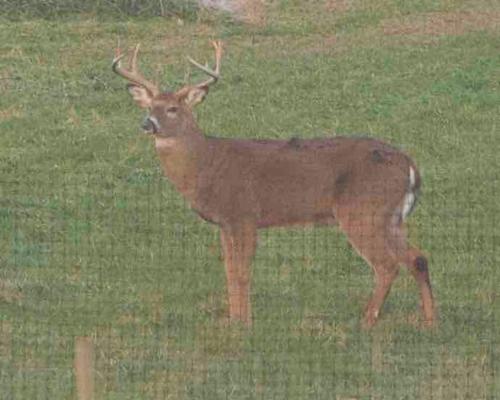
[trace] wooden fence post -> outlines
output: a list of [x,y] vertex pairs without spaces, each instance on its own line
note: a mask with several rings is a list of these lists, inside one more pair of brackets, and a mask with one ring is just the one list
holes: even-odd
[[76,337],[75,342],[75,347],[74,368],[76,381],[77,395],[78,400],[94,400],[94,371],[93,369],[94,353],[93,343],[89,337]]

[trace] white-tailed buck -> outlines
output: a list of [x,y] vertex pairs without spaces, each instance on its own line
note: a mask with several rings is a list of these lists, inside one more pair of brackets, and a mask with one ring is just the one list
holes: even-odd
[[434,319],[434,309],[427,260],[419,249],[408,244],[404,223],[414,206],[420,185],[420,175],[414,162],[404,153],[381,141],[368,138],[338,137],[314,139],[268,140],[225,139],[205,136],[194,120],[192,109],[206,97],[210,85],[219,80],[222,42],[214,41],[215,66],[213,70],[190,59],[191,63],[210,76],[207,80],[195,85],[187,85],[176,91],[161,91],[157,85],[144,78],[137,69],[138,45],[131,56],[129,69],[122,68],[120,61],[123,57],[119,53],[112,63],[112,70],[129,81],[128,91],[139,106],[149,111],[142,128],[153,135],[158,156],[165,174],[176,188],[202,218],[219,226],[226,271],[230,319],[250,325],[252,318],[250,298],[250,264],[256,248],[258,229],[290,225],[335,224],[343,231],[352,245],[374,270],[375,288],[364,315],[364,325],[370,327],[376,322],[382,305],[398,272],[400,264],[406,265],[416,280],[420,290],[424,322],[430,326]]

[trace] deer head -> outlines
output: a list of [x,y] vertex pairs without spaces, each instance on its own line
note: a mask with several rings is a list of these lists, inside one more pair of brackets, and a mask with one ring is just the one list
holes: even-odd
[[213,70],[200,64],[191,58],[187,58],[193,65],[209,75],[209,79],[194,85],[187,85],[174,92],[162,92],[156,84],[144,78],[137,68],[137,57],[140,45],[136,46],[129,61],[129,69],[121,68],[121,60],[125,56],[118,51],[112,63],[112,70],[130,82],[127,87],[130,94],[138,106],[149,111],[141,127],[148,133],[164,137],[175,137],[194,133],[198,131],[192,112],[193,107],[203,101],[208,92],[210,85],[216,83],[220,75],[220,62],[222,55],[222,41],[211,41],[215,51],[215,66]]

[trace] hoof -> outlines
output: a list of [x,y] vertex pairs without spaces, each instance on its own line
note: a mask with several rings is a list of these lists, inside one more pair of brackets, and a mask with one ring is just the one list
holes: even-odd
[[378,319],[378,313],[367,312],[364,317],[362,321],[361,325],[363,329],[368,330],[372,328],[376,323]]

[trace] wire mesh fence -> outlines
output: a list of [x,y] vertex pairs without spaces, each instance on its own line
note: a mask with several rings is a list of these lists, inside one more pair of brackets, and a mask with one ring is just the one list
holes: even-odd
[[[66,181],[63,174],[33,174],[30,179],[2,181],[2,227],[10,233],[2,238],[2,311],[0,351],[2,397],[8,399],[76,397],[79,359],[77,343],[86,343],[89,348],[81,381],[78,385],[94,392],[79,398],[347,398],[388,398],[437,398],[492,399],[498,396],[498,332],[496,304],[497,282],[483,274],[495,276],[496,240],[494,236],[470,237],[476,223],[486,232],[495,230],[484,214],[470,209],[447,223],[455,227],[443,245],[434,246],[430,237],[427,246],[440,315],[440,327],[430,331],[420,329],[416,286],[405,271],[397,282],[378,327],[371,334],[360,329],[360,314],[372,287],[372,274],[366,264],[350,248],[340,232],[329,227],[262,231],[253,270],[254,325],[251,330],[228,322],[225,280],[217,231],[194,215],[163,177],[132,183],[128,178],[111,183],[101,177],[89,175]],[[439,268],[440,258],[452,251],[459,265],[451,277],[448,268]],[[426,221],[445,221],[448,216],[434,215]],[[428,208],[433,199],[423,198],[421,207]]]
[[[0,2],[4,24],[0,25],[0,350],[0,399],[385,399],[500,399],[499,263],[500,259],[498,124],[498,10],[483,3],[465,12],[446,2],[371,5],[363,2],[258,2],[257,23],[248,28],[239,22],[197,17],[197,2],[167,2],[104,1],[89,3],[46,1],[31,9],[32,2]],[[134,134],[141,123],[110,67],[118,35],[126,44],[138,41],[152,45],[144,53],[143,69],[163,76],[164,61],[170,84],[187,84],[174,58],[192,48],[206,48],[206,37],[222,37],[229,43],[220,84],[199,112],[200,125],[225,137],[274,138],[300,148],[300,138],[366,132],[410,153],[422,174],[422,188],[417,207],[408,219],[410,243],[421,248],[428,262],[437,308],[437,326],[423,328],[419,289],[408,267],[402,267],[374,328],[363,329],[363,315],[374,286],[374,273],[337,225],[260,229],[251,278],[252,327],[230,322],[227,283],[218,228],[200,218],[164,176],[150,143]],[[165,9],[183,20],[146,18]],[[94,17],[108,8],[122,7],[99,20]],[[135,14],[144,19],[120,19]],[[79,15],[73,21],[67,10]]]

